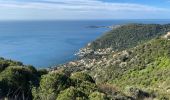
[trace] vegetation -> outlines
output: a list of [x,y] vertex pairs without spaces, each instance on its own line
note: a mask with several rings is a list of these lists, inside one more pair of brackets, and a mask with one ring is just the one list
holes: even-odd
[[49,71],[42,69],[38,70],[32,66],[24,65],[20,62],[0,58],[0,100],[5,98],[13,100],[143,100],[148,99],[169,100],[170,98],[170,44],[170,40],[166,38],[158,37],[166,33],[170,29],[170,25],[160,25],[152,24],[148,25],[140,24],[128,24],[115,29],[93,42],[93,43],[89,46],[95,50],[101,47],[104,52],[106,48],[111,47],[113,48],[114,52],[110,52],[109,54],[99,55],[102,57],[96,58],[89,58],[87,57],[71,63],[71,64],[75,66],[70,66],[70,64],[65,65],[66,67],[57,68],[57,70]]
[[91,99],[89,100],[107,100],[108,99],[106,95],[102,93],[96,92],[92,92],[94,93],[90,94],[89,98]]
[[62,92],[58,95],[57,100],[83,100],[87,98],[85,94],[84,94],[80,91],[73,87],[69,87],[71,88],[65,89],[64,91],[60,91]]
[[5,60],[4,58],[0,58],[0,72],[4,70],[6,67],[11,66],[21,66],[24,65],[20,62],[9,60]]
[[30,90],[32,86],[34,86],[38,85],[38,76],[36,74],[38,73],[33,72],[30,68],[26,67],[18,66],[9,66],[9,67],[5,69],[5,70],[0,73],[0,84],[1,82],[0,89],[0,96],[2,97],[6,96],[10,98],[16,98],[21,97],[31,99],[32,95],[31,97],[31,90]]
[[122,50],[136,46],[141,43],[144,42],[145,42],[156,37],[158,37],[164,34],[166,34],[166,32],[170,30],[170,24],[165,25],[153,24],[127,24],[129,25],[124,25],[118,28],[112,30],[108,32],[101,37],[94,41],[93,41],[89,47],[95,50],[98,49],[109,48],[111,47],[114,51],[118,51]]
[[13,99],[17,99],[21,100],[26,99],[30,100],[32,99],[31,88],[34,86],[38,86],[41,75],[45,74],[47,72],[43,71],[44,72],[38,70],[38,71],[32,66],[26,66],[24,65],[20,62],[9,60],[3,59],[5,58],[0,58],[0,70],[1,68],[0,75],[0,99],[4,98],[4,97]]
[[[170,73],[170,39],[166,38],[161,34],[165,34],[169,31],[170,25],[159,25],[151,24],[153,25],[137,24],[129,24],[113,30],[109,33],[106,34],[102,37],[91,43],[90,47],[95,51],[99,51],[99,47],[102,52],[107,50],[108,47],[112,47],[114,51],[109,54],[103,55],[99,58],[92,57],[92,58],[85,57],[74,63],[78,65],[70,65],[65,68],[66,71],[75,69],[73,70],[83,71],[91,75],[95,80],[97,84],[103,84],[107,83],[111,84],[119,89],[115,89],[118,90],[129,96],[138,100],[139,99],[149,98],[151,99],[155,98],[160,99],[170,99],[169,77]],[[108,95],[116,94],[113,88],[109,87],[113,92],[108,92],[110,91],[107,86],[101,87],[99,86],[102,91]],[[93,56],[93,52],[89,55]],[[107,89],[109,91],[103,91]]]
[[[99,83],[104,82],[108,82],[115,85],[117,87],[122,88],[119,90],[124,90],[128,87],[135,87],[139,89],[132,94],[135,94],[139,96],[137,97],[141,97],[141,94],[145,93],[143,92],[139,92],[141,91],[140,89],[147,91],[151,94],[146,94],[142,96],[148,97],[169,98],[170,93],[169,86],[170,80],[169,82],[170,68],[170,41],[166,39],[161,38],[157,38],[150,41],[146,43],[140,45],[134,48],[129,49],[121,52],[111,54],[106,57],[107,60],[104,61],[100,60],[102,59],[98,60],[103,62],[100,64],[94,64],[93,68],[87,71],[86,72],[95,77],[95,80]],[[133,95],[129,94],[130,92],[127,93],[127,95],[136,98],[138,98]]]
[[[10,99],[21,100],[91,100],[95,99],[104,100],[111,99],[111,97],[105,93],[101,91],[91,76],[82,72],[78,72],[69,74],[69,75],[61,71],[49,72],[45,70],[39,70],[37,71],[33,66],[29,66],[21,65],[19,62],[18,66],[15,62],[15,66],[8,65],[10,66],[6,66],[6,68],[0,72],[0,99],[6,98]],[[3,59],[3,61],[10,63],[12,63],[15,61],[7,60]]]

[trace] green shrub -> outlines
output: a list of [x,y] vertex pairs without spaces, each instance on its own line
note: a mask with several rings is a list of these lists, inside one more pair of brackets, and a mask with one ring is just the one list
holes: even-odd
[[36,89],[35,87],[32,92],[33,92],[33,96],[35,100],[37,99],[44,100],[55,100],[59,92],[69,87],[71,83],[71,81],[66,75],[59,73],[48,73],[50,74],[43,75],[40,81],[40,86]]
[[61,92],[58,96],[56,100],[70,100],[83,99],[88,98],[84,95],[86,94],[84,94],[76,89],[77,88],[71,87]]
[[0,82],[1,86],[0,84],[1,96],[4,97],[2,96],[14,97],[19,98],[23,96],[28,98],[31,99],[31,87],[34,86],[38,85],[38,78],[35,73],[32,72],[28,67],[16,66],[10,66],[5,69],[5,70],[0,73]]
[[94,92],[90,94],[89,97],[90,100],[108,100],[107,96],[106,95],[106,94],[98,92]]
[[38,71],[38,75],[41,76],[49,73],[48,72],[46,69],[41,69],[39,70]]
[[5,58],[0,58],[0,72],[1,72],[6,68],[9,66],[22,66],[24,65],[20,62],[9,60],[3,59]]
[[133,87],[129,87],[127,91],[129,92],[127,93],[131,95],[130,96],[136,99],[140,99],[140,100],[145,98],[149,98],[150,97],[149,93],[143,91],[137,88]]
[[36,73],[37,75],[37,70],[34,66],[30,65],[29,65],[25,67],[29,67],[28,68],[32,73]]
[[87,95],[88,95],[93,92],[96,91],[98,91],[98,88],[96,84],[94,83],[89,82],[87,81],[83,81],[83,82],[77,85],[76,88],[80,91],[81,91]]
[[79,82],[86,81],[94,83],[95,82],[91,76],[82,72],[74,72],[76,73],[72,73],[70,77],[74,82]]

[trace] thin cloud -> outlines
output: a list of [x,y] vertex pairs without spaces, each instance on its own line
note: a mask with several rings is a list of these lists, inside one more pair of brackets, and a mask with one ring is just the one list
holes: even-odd
[[21,0],[0,0],[0,19],[51,19],[128,19],[126,18],[135,19],[133,18],[142,19],[152,19],[165,18],[169,18],[169,15],[170,11],[168,8],[164,8],[153,6],[141,4],[129,3],[121,3],[107,2],[96,0],[27,0],[29,1]]
[[70,10],[77,11],[99,11],[103,10],[110,11],[146,11],[150,12],[150,11],[154,12],[159,11],[169,11],[169,10],[164,8],[154,7],[146,5],[137,4],[129,3],[111,3],[95,0],[64,0],[60,1],[56,0],[43,0],[35,1],[29,2],[31,1],[24,2],[16,1],[12,1],[6,0],[8,1],[1,1],[0,3],[0,7],[17,8],[22,8],[39,9],[46,9],[63,10],[67,10],[72,11]]

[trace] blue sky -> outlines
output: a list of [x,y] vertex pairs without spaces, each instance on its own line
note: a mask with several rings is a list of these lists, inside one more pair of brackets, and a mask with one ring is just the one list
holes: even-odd
[[0,0],[0,20],[61,20],[59,19],[66,20],[64,19],[69,20],[90,19],[170,19],[170,0]]

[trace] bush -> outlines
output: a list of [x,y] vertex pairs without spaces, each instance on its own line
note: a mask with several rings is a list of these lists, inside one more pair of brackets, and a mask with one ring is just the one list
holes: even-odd
[[38,71],[38,75],[41,76],[49,73],[48,72],[46,69],[41,69],[39,70]]
[[97,92],[93,92],[93,93],[89,95],[89,99],[92,100],[108,100],[107,96],[103,93]]
[[150,96],[149,93],[143,91],[137,88],[132,87],[128,88],[128,94],[131,94],[129,95],[135,99],[141,99],[148,98]]
[[9,66],[9,67],[4,70],[4,71],[0,73],[0,87],[1,97],[6,97],[4,96],[13,97],[11,98],[15,97],[19,99],[20,98],[24,96],[25,97],[29,99],[31,99],[32,95],[31,96],[31,91],[30,91],[32,86],[36,86],[38,83],[38,78],[28,67],[16,66]]
[[70,79],[65,75],[60,73],[48,73],[50,74],[43,75],[40,81],[40,85],[39,88],[36,89],[35,87],[32,91],[32,92],[35,100],[37,99],[44,100],[55,100],[59,92],[69,87],[71,83]]
[[6,68],[9,66],[22,66],[24,65],[20,62],[9,60],[3,59],[5,58],[0,58],[0,72],[1,72]]
[[26,67],[30,68],[29,69],[32,73],[36,73],[37,75],[37,70],[34,66],[30,65],[26,66]]
[[76,73],[72,73],[70,77],[74,82],[78,82],[87,81],[92,83],[96,83],[95,82],[91,76],[87,74],[80,72],[74,72]]
[[101,91],[107,94],[112,95],[113,95],[113,96],[117,94],[118,92],[117,88],[110,84],[99,84],[98,86],[100,90]]
[[88,98],[84,96],[86,95],[84,94],[76,89],[77,88],[71,87],[63,91],[58,95],[57,100],[70,100],[83,99]]
[[98,88],[96,84],[94,83],[89,82],[87,81],[83,81],[82,83],[77,85],[76,88],[80,91],[81,91],[87,95],[88,95],[95,91],[98,91]]

